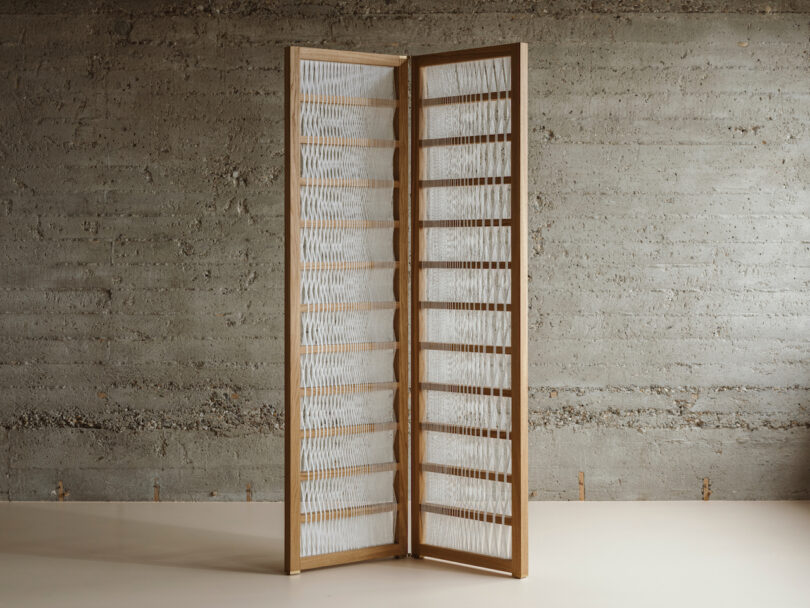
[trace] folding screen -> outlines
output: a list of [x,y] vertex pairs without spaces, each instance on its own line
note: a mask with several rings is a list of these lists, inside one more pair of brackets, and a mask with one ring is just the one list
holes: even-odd
[[286,241],[285,400],[286,404],[285,565],[287,572],[372,558],[407,554],[407,313],[401,302],[407,295],[407,88],[407,57],[289,48],[286,63]]
[[[407,313],[403,304],[407,289],[407,78],[405,57],[291,48],[287,56],[286,486],[286,570],[291,571],[407,553]],[[526,510],[526,45],[510,45],[413,58],[412,229],[412,553],[502,570],[520,578],[527,573]]]

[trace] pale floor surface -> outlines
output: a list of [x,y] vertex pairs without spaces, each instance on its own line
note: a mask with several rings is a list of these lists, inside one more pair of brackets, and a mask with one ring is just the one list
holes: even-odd
[[410,608],[496,606],[580,607],[740,606],[810,607],[810,502],[530,502],[530,578],[523,580],[432,560],[389,560],[310,571],[291,577],[281,574],[283,535],[281,503],[66,503],[0,503],[0,606],[5,607],[250,606],[406,606]]

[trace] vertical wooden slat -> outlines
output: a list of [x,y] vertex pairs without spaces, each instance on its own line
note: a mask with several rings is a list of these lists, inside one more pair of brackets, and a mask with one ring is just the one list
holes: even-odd
[[411,395],[412,393],[411,416],[412,459],[411,464],[412,485],[411,494],[411,550],[413,557],[421,558],[422,531],[421,506],[424,494],[424,478],[421,468],[424,452],[424,439],[420,427],[423,420],[424,403],[421,387],[423,376],[422,353],[419,345],[423,342],[422,327],[423,311],[419,304],[423,297],[421,274],[417,262],[423,258],[423,239],[419,224],[422,219],[421,191],[420,186],[422,149],[416,144],[421,138],[421,105],[417,102],[422,96],[421,64],[417,59],[412,62],[412,121],[411,176],[412,222],[412,305],[411,309],[412,335],[411,342],[412,364]]
[[[395,339],[400,345],[395,357],[395,376],[398,386],[395,397],[395,414],[397,425],[395,436],[395,456],[398,467],[395,476],[395,498],[398,506],[396,517],[395,542],[400,545],[402,558],[408,554],[408,387],[408,311],[402,306],[395,311]],[[407,298],[408,280],[408,227],[408,192],[406,187],[408,172],[408,63],[404,62],[394,70],[397,93],[397,107],[395,117],[395,137],[399,142],[395,155],[394,180],[399,181],[400,187],[395,192],[394,218],[398,223],[394,231],[396,258],[399,263],[395,275],[395,300],[400,301]]]
[[511,114],[512,119],[511,166],[512,181],[511,188],[512,242],[512,317],[511,321],[512,371],[512,523],[512,575],[517,578],[525,578],[528,573],[528,491],[527,338],[527,203],[528,177],[527,173],[528,65],[528,48],[524,42],[515,46],[511,56],[512,84]]
[[300,235],[300,105],[299,100],[300,48],[290,47],[285,50],[285,263],[285,493],[285,571],[289,574],[298,574],[300,570],[300,347],[300,271],[299,267]]

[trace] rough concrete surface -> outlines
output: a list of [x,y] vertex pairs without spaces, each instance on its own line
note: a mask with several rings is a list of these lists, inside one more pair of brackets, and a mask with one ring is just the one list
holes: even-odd
[[162,500],[244,500],[249,482],[254,500],[281,499],[283,471],[283,47],[289,44],[408,54],[517,41],[530,44],[530,489],[534,498],[576,499],[578,471],[584,471],[587,499],[698,499],[708,477],[713,499],[810,499],[810,1],[563,2],[426,0],[294,2],[0,1],[0,436],[0,495],[12,500],[55,500],[60,479],[72,500],[152,500],[157,484]]

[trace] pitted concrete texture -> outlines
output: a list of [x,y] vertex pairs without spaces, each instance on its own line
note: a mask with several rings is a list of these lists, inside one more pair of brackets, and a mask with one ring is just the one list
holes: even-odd
[[587,499],[699,499],[708,477],[713,499],[810,498],[810,2],[441,1],[193,2],[55,0],[39,2],[6,1],[0,5],[0,422],[0,495],[12,500],[55,500],[60,479],[72,500],[152,500],[157,485],[161,500],[245,500],[248,483],[254,500],[278,500],[283,493],[283,49],[290,44],[401,54],[415,54],[516,41],[530,44],[530,487],[534,499],[577,499],[579,471],[584,472]]

